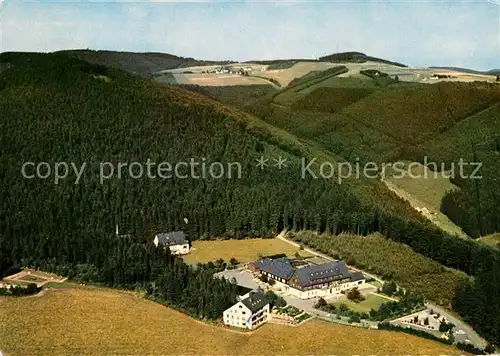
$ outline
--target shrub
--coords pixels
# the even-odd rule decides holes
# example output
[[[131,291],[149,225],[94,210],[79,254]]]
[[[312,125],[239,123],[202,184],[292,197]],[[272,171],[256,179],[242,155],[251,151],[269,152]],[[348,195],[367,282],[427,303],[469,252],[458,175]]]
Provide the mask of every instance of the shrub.
[[[324,307],[328,305],[324,298],[318,298],[318,299],[314,305],[313,307],[317,309]]]
[[[361,294],[357,287],[356,287],[352,289],[347,293],[347,298],[352,301],[360,301],[364,300],[364,298]]]
[[[386,282],[388,283],[384,283],[381,289],[381,292],[388,295],[392,295],[397,291],[397,287],[396,283],[392,282]]]
[[[359,323],[361,321],[359,316],[357,315],[352,315],[348,320],[349,323],[353,323],[354,322]]]

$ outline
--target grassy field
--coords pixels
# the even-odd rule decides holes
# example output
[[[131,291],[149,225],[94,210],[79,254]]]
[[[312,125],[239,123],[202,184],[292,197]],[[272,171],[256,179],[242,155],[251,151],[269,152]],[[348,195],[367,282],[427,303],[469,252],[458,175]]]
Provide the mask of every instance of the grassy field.
[[[460,189],[452,183],[449,178],[451,174],[458,175],[458,172],[445,171],[441,172],[434,172],[421,164],[415,162],[410,166],[408,161],[402,161],[400,165],[395,168],[387,168],[385,174],[385,181],[389,188],[402,198],[407,200],[414,208],[419,210],[422,214],[440,228],[448,233],[465,238],[468,238],[464,231],[450,220],[446,215],[441,212],[441,202],[446,193],[450,191]],[[438,163],[438,168],[442,165]]]
[[[302,77],[302,76],[306,75],[312,71],[319,71],[326,70],[337,65],[325,62],[298,62],[289,68],[285,69],[273,70],[269,70],[261,73],[261,75],[277,80],[282,86],[288,86],[293,79]]]
[[[378,310],[378,309],[383,303],[391,301],[387,299],[373,294],[369,294],[364,301],[357,303],[347,300],[342,300],[336,301],[332,304],[338,307],[342,304],[344,304],[350,308],[348,309],[358,312],[368,312],[372,309]]]
[[[494,234],[482,237],[478,239],[480,241],[488,245],[496,247],[499,246],[500,242],[500,233],[496,233],[498,234]]]
[[[193,245],[190,253],[182,258],[188,263],[204,263],[222,258],[223,260],[228,261],[233,257],[240,262],[248,262],[255,261],[259,254],[264,256],[284,253],[292,257],[298,252],[303,256],[308,256],[308,254],[298,248],[278,239],[246,239],[242,240],[227,240],[205,241],[193,241]]]
[[[295,82],[290,83],[289,87],[274,97],[274,102],[280,105],[289,106],[297,100],[303,96],[301,92],[306,89],[323,82],[328,79],[334,77],[343,73],[347,72],[347,68],[343,66],[338,66],[322,71],[317,71],[310,73],[308,77],[302,78],[298,78]]]
[[[63,289],[48,291],[43,296],[20,298],[0,298],[0,347],[5,356],[26,355],[203,355],[302,355],[311,354],[320,355],[333,354],[338,355],[409,354],[416,355],[461,354],[458,350],[442,344],[402,333],[364,329],[316,321],[308,322],[299,327],[266,324],[255,332],[242,333],[203,323],[192,319],[181,313],[124,292],[89,287],[82,289]]]
[[[386,169],[386,179],[392,183],[403,189],[424,203],[429,210],[439,211],[442,199],[447,191],[458,189],[458,187],[451,183],[447,175],[452,172],[434,172],[421,164],[414,163],[409,167],[410,162],[401,162],[400,167]]]

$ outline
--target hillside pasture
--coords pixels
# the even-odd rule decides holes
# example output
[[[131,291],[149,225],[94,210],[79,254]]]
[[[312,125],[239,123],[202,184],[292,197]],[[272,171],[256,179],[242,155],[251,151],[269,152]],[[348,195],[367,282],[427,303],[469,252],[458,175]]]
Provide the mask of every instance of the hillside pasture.
[[[194,73],[192,74],[172,74],[177,84],[208,86],[225,86],[248,85],[265,85],[270,82],[262,78],[251,76],[246,76],[235,74],[223,74],[201,73]],[[166,76],[160,76],[155,78],[155,80],[161,83],[165,83],[170,84],[170,82],[161,78],[168,78],[167,74]]]
[[[447,191],[454,190],[459,188],[450,182],[449,175],[456,174],[460,172],[444,171],[433,171],[427,167],[419,163],[406,161],[401,161],[397,166],[394,164],[386,169],[385,174],[385,179],[401,188],[424,203],[426,208],[431,211],[439,211],[441,206],[441,201]]]
[[[268,255],[285,254],[292,258],[298,251],[303,256],[310,256],[306,252],[302,251],[298,248],[276,238],[270,239],[261,239],[223,240],[203,241],[201,240],[193,241],[193,245],[189,254],[182,257],[186,262],[191,264],[198,263],[204,263],[221,259],[228,261],[233,257],[240,262],[249,262],[257,260],[259,255],[265,256]]]
[[[176,311],[126,292],[95,288],[50,290],[40,297],[12,298],[0,297],[0,332],[2,343],[1,347],[6,356],[27,355],[153,355],[302,355],[310,354],[321,355],[333,354],[344,355],[402,354],[423,355],[460,355],[459,351],[449,346],[403,333],[364,329],[313,320],[298,327],[268,324],[253,332],[242,332],[200,322]]]
[[[261,75],[277,80],[283,87],[289,85],[291,81],[295,78],[299,78],[307,74],[312,71],[320,71],[328,69],[339,65],[325,62],[298,62],[289,68],[285,69],[268,70],[261,73]]]
[[[500,233],[496,234],[494,234],[482,237],[477,240],[479,241],[486,244],[490,246],[496,247],[500,247]]]

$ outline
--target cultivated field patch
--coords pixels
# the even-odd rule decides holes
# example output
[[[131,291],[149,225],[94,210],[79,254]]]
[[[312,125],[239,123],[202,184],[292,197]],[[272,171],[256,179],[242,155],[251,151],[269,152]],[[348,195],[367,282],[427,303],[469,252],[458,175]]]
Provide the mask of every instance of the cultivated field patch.
[[[299,62],[289,68],[285,69],[271,70],[265,71],[260,75],[267,77],[272,78],[278,81],[283,87],[288,85],[294,78],[299,78],[307,74],[312,71],[320,71],[328,69],[334,67],[339,66],[339,64],[324,62]]]
[[[63,282],[68,279],[54,274],[42,272],[30,269],[27,269],[10,276],[3,279],[3,282],[10,284],[23,284],[36,283],[38,287],[40,287],[48,283],[59,283]]]
[[[2,337],[2,351],[7,355],[108,355],[112,354],[133,355],[283,355],[291,354],[298,355],[314,354],[319,355],[333,354],[340,355],[384,355],[389,354],[436,355],[440,354],[459,355],[458,350],[436,342],[401,333],[363,329],[312,320],[296,328],[279,325],[268,324],[253,332],[239,332],[197,321],[181,313],[129,293],[95,288],[50,290],[41,298],[0,298],[0,330]]]
[[[171,74],[174,78],[176,83],[179,84],[207,86],[224,86],[247,85],[265,85],[270,83],[266,79],[250,76],[246,76],[235,74],[208,74],[194,73],[192,74]],[[172,79],[163,79],[163,77],[167,78],[167,76],[162,76],[155,78],[156,81],[161,82],[171,83]]]

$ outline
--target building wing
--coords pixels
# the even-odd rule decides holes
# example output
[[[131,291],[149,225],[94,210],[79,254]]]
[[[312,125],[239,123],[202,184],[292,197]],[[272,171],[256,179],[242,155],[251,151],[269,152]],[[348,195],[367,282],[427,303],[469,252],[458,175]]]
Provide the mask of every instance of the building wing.
[[[255,268],[259,269],[259,270],[270,274],[277,277],[281,278],[285,280],[289,280],[294,272],[294,268],[290,262],[287,258],[280,258],[276,259],[264,258],[254,264]]]
[[[353,272],[350,274],[351,282],[355,282],[357,281],[364,280],[365,278],[362,272],[358,271],[357,272]]]
[[[337,261],[335,262],[330,262],[318,265],[314,265],[301,268],[296,270],[298,281],[301,287],[307,287],[326,282],[345,279],[346,278],[350,278],[350,273],[344,261]]]

